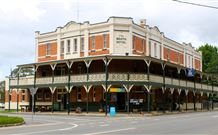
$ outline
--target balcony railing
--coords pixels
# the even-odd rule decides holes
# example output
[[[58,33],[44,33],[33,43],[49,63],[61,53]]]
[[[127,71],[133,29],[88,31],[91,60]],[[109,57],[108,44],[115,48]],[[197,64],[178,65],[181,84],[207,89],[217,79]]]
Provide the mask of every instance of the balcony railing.
[[[150,81],[153,82],[159,83],[163,83],[163,77],[161,76],[154,75],[150,75]]]
[[[108,76],[108,81],[128,81],[147,82],[147,74],[139,73],[109,73]],[[165,84],[179,86],[185,87],[194,88],[194,82],[182,80],[177,79],[173,78],[166,77],[165,80]],[[105,73],[92,73],[94,74],[89,74],[89,78],[88,82],[94,82],[105,81],[106,77]],[[87,82],[87,74],[80,74],[76,75],[71,75],[70,77],[70,81],[73,83],[83,82]],[[34,77],[32,76],[28,77],[20,77],[19,80],[19,85],[22,86],[29,85],[33,85],[34,83]],[[43,77],[39,78],[36,78],[36,85],[41,85],[52,84],[52,77]],[[68,76],[55,76],[54,78],[54,82],[55,84],[68,83]],[[150,74],[150,82],[157,83],[163,83],[163,76],[161,76]],[[196,89],[201,89],[208,90],[212,91],[212,86],[210,85],[205,84],[195,83]],[[12,86],[16,86],[18,85],[17,78],[14,78],[10,80],[10,85]],[[216,91],[218,91],[218,87],[217,86],[213,86],[213,90]]]
[[[44,77],[40,78],[36,78],[36,84],[51,84],[52,82],[52,77]]]
[[[103,81],[105,81],[106,77],[105,73],[98,73],[96,74],[89,74],[89,82]]]
[[[54,83],[67,83],[68,81],[68,76],[61,76],[57,77],[54,77]]]
[[[83,75],[80,74],[78,75],[72,75],[71,78],[71,82],[86,82],[87,80],[87,75],[85,74],[81,74]]]
[[[129,74],[129,81],[149,81],[147,79],[147,75],[146,74],[136,73],[133,73]]]
[[[108,80],[109,81],[127,81],[128,79],[128,74],[122,73],[109,73]]]

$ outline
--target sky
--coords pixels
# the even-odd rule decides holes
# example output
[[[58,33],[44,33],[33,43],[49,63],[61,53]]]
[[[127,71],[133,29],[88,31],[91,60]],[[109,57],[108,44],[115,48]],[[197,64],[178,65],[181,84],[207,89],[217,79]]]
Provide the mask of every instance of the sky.
[[[164,32],[165,36],[181,43],[183,42],[190,43],[196,48],[206,43],[218,46],[218,10],[179,3],[171,0],[1,0],[0,5],[0,80],[4,79],[16,65],[31,63],[35,62],[35,31],[40,31],[41,33],[53,31],[60,26],[64,26],[67,22],[72,21],[81,22],[88,21],[92,23],[102,22],[107,20],[111,16],[132,17],[135,23],[139,23],[139,19],[146,19],[146,23],[152,27],[157,26],[161,32]],[[218,6],[218,0],[182,0],[185,1],[214,6]]]

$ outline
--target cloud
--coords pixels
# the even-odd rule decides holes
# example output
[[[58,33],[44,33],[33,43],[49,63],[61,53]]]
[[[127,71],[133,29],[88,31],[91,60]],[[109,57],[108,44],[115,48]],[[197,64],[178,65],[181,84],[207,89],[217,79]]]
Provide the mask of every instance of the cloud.
[[[24,16],[30,20],[33,21],[38,21],[40,16],[43,16],[41,15],[45,14],[45,10],[39,8],[40,1],[36,0],[5,0],[0,2],[0,11],[2,11],[4,16],[5,17],[9,19],[13,19],[18,17],[16,17],[17,15],[22,16],[22,15]]]

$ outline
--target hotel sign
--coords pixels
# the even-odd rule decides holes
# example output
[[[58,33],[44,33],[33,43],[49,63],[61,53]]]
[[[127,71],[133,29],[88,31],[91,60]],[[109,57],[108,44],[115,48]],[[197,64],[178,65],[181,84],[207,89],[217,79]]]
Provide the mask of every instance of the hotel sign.
[[[127,38],[122,34],[121,34],[117,36],[116,39],[116,43],[119,44],[126,44]]]

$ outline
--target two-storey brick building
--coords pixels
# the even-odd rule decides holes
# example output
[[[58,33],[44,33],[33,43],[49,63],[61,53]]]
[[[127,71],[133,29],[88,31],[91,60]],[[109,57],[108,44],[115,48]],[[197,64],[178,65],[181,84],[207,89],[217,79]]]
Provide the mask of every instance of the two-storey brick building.
[[[73,111],[78,107],[85,111],[105,111],[105,105],[115,106],[118,111],[141,111],[162,110],[203,109],[205,104],[214,93],[218,91],[218,87],[213,86],[206,81],[214,78],[210,75],[202,73],[202,54],[194,49],[191,44],[179,43],[168,38],[156,27],[151,27],[147,25],[145,20],[140,20],[140,24],[135,24],[132,18],[122,17],[111,17],[105,22],[91,24],[88,22],[81,23],[71,22],[62,27],[58,27],[55,31],[44,33],[36,32],[36,62],[22,65],[18,65],[18,69],[32,68],[34,71],[34,76],[18,77],[9,79],[5,97],[6,109],[10,109],[23,108],[30,109],[32,100],[30,92],[33,89],[37,90],[35,97],[34,107],[38,110],[45,111],[57,111],[64,110]],[[193,77],[187,77],[193,70],[195,73]]]

